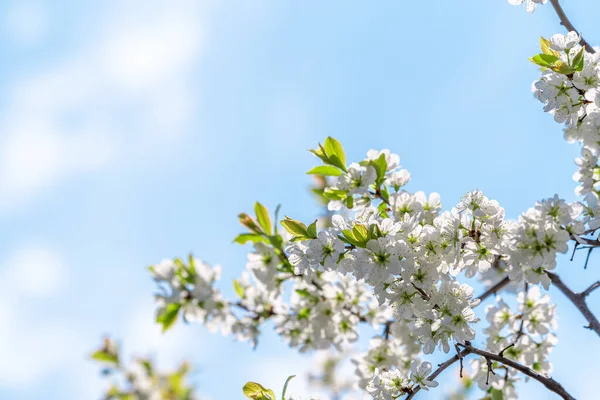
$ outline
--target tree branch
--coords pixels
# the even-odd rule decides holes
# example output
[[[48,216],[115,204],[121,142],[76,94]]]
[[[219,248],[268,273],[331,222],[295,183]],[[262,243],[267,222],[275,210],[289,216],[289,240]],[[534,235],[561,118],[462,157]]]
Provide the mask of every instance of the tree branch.
[[[594,315],[587,305],[585,298],[596,288],[600,287],[600,283],[596,282],[583,292],[581,293],[577,293],[568,288],[559,276],[553,273],[547,271],[548,276],[552,282],[579,310],[587,320],[589,324],[586,328],[593,330],[596,334],[600,336],[600,322]]]
[[[467,345],[465,350],[469,350],[470,353],[477,354],[486,358],[486,360],[491,360],[499,362],[509,367],[511,367],[543,384],[546,388],[562,397],[563,399],[572,400],[576,399],[566,391],[560,383],[549,377],[540,374],[528,367],[502,356]]]
[[[579,32],[570,21],[561,6],[558,0],[550,0],[550,1],[558,16],[560,20],[561,25],[562,25],[569,31],[576,31],[579,35]],[[596,53],[592,46],[587,43],[581,36],[580,44],[585,47],[587,51],[591,53]]]
[[[476,354],[485,358],[488,363],[488,369],[492,360],[504,364],[505,366],[513,368],[543,384],[546,388],[567,400],[575,400],[575,398],[568,393],[561,384],[551,378],[538,373],[530,368],[498,354],[493,353],[473,347],[468,341],[465,345],[461,345],[464,349],[443,363],[439,365],[437,369],[426,379],[433,380],[445,370],[457,361],[470,354]],[[411,390],[405,400],[410,400],[422,389],[419,385]]]

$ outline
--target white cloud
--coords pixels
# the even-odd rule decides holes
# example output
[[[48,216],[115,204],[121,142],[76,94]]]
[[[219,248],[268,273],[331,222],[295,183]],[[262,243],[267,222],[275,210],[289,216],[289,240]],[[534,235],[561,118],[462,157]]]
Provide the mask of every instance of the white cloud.
[[[110,2],[110,10],[91,31],[99,32],[96,36],[57,62],[45,65],[40,73],[23,76],[14,83],[4,115],[0,115],[0,157],[0,192],[4,193],[0,201],[0,210],[24,204],[68,178],[123,165],[150,151],[163,151],[164,144],[181,137],[190,126],[197,96],[191,83],[193,70],[201,51],[202,23],[199,17],[203,8],[195,2],[182,1],[168,2],[148,2],[143,13],[139,13],[139,2]]]
[[[43,246],[30,244],[15,251],[1,270],[0,279],[0,291],[2,295],[13,299],[28,298],[46,298],[56,294],[63,290],[67,286],[68,274],[66,267],[60,256],[50,249]]]
[[[47,299],[62,292],[68,288],[68,271],[60,256],[50,249],[44,246],[30,244],[19,249],[7,260],[2,261],[0,280],[0,318],[2,325],[0,332],[0,341],[3,345],[2,358],[0,362],[0,386],[16,388],[35,382],[53,371],[57,371],[69,364],[75,363],[81,358],[82,342],[75,330],[42,317],[36,310],[43,308]]]

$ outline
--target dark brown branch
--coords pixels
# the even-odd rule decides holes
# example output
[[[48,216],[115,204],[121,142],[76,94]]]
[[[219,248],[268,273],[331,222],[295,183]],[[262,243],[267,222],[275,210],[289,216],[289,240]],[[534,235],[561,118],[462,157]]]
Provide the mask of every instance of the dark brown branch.
[[[567,400],[576,400],[563,387],[562,385],[550,377],[540,374],[528,367],[518,363],[503,356],[473,347],[468,341],[465,345],[461,345],[464,349],[443,363],[426,379],[430,380],[434,380],[445,370],[457,361],[470,354],[476,354],[485,358],[488,364],[488,374],[494,372],[491,368],[491,361],[495,361],[517,370],[522,373],[543,384],[546,388]],[[409,393],[406,399],[410,400],[421,390],[421,386],[415,386]]]
[[[559,276],[550,272],[546,272],[552,282],[580,311],[589,323],[589,325],[585,327],[593,331],[600,336],[600,322],[588,307],[585,299],[592,291],[600,286],[600,283],[597,282],[581,293],[577,293],[568,288]]]
[[[550,1],[556,12],[560,20],[561,25],[562,25],[569,31],[576,31],[579,35],[579,32],[570,21],[561,6],[558,0],[550,0]],[[595,53],[595,51],[591,45],[581,37],[580,44],[585,47],[587,51],[591,53]]]
[[[562,397],[563,399],[572,400],[576,399],[566,391],[560,383],[549,377],[543,375],[525,366],[507,358],[496,354],[475,348],[471,346],[467,346],[464,350],[469,350],[470,353],[477,354],[486,358],[487,361],[491,360],[499,362],[509,367],[511,367],[543,384],[546,388]]]

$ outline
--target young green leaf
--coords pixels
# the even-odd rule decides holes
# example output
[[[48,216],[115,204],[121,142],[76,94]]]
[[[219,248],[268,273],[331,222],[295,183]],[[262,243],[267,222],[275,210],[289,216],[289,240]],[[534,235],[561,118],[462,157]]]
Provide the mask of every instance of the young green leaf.
[[[584,56],[585,48],[582,47],[572,60],[571,64],[572,68],[576,71],[582,71],[584,66]]]
[[[502,400],[504,399],[503,392],[500,390],[498,390],[493,388],[489,391],[491,398],[491,400]]]
[[[352,209],[354,206],[354,198],[353,196],[349,196],[345,198],[344,202],[346,206],[348,209]]]
[[[357,232],[354,229],[350,230],[343,230],[342,232],[347,242],[357,247],[365,248],[367,240],[363,240],[367,238],[362,238],[362,232],[359,231],[359,237],[356,236]]]
[[[244,298],[245,289],[242,287],[238,280],[234,280],[233,282],[234,286],[234,289],[236,293],[240,298]]]
[[[344,200],[348,195],[347,196],[347,191],[336,189],[334,189],[328,188],[324,190],[323,195],[326,199],[331,200]]]
[[[545,54],[537,54],[529,59],[530,61],[539,66],[546,68],[551,68],[559,59],[559,57],[553,55]]]
[[[162,332],[164,333],[173,326],[177,319],[179,311],[182,305],[178,303],[171,303],[164,308],[160,310],[156,317],[156,322],[162,325]]]
[[[256,201],[254,209],[257,217],[258,222],[263,229],[268,235],[272,234],[272,224],[267,208],[260,203]]]
[[[376,185],[378,186],[382,184],[385,178],[385,174],[387,169],[387,161],[385,157],[385,154],[381,154],[380,157],[375,160],[372,160],[368,163],[372,166],[373,166],[376,171],[377,175]]]
[[[369,239],[369,235],[368,228],[363,225],[359,224],[357,224],[353,227],[352,231],[354,236],[359,243],[361,243],[361,247],[365,247]]]
[[[561,60],[557,60],[550,68],[555,72],[560,73],[566,75],[567,75],[571,74],[575,72],[575,70]]]
[[[346,155],[342,146],[340,142],[329,136],[325,141],[323,148],[325,149],[325,153],[329,160],[329,164],[333,165],[339,168],[346,173]]]
[[[246,397],[253,400],[276,400],[276,398],[273,391],[265,388],[261,385],[255,382],[247,382],[243,388],[243,392]]]
[[[310,292],[306,289],[296,289],[296,293],[302,297],[308,297],[310,296]]]
[[[328,165],[320,165],[322,166],[317,166],[308,171],[307,174],[319,175],[328,176],[340,176],[343,172],[338,168],[334,166]]]
[[[277,237],[278,234],[278,228],[277,224],[280,210],[281,208],[281,204],[278,204],[276,207],[274,215],[275,217],[274,228],[274,232]]]
[[[237,236],[233,241],[235,243],[241,244],[245,244],[250,241],[254,243],[259,242],[267,242],[268,240],[263,236],[258,234],[250,233],[242,233]]]
[[[557,57],[561,54],[560,53],[556,51],[551,49],[551,42],[543,37],[540,37],[540,46],[543,53],[543,54],[552,55]]]
[[[309,152],[310,152],[319,158],[324,162],[328,162],[327,157],[325,150],[321,144],[319,144],[319,148],[315,149],[310,149]]]
[[[116,366],[118,365],[118,356],[115,354],[113,354],[104,350],[99,350],[92,353],[91,358],[95,360]]]
[[[294,220],[286,216],[285,219],[280,222],[289,233],[295,236],[302,237],[309,237],[306,225],[299,221]]]
[[[342,146],[340,142],[335,139],[331,137],[327,137],[324,143],[324,149],[327,156],[331,165],[338,167],[343,171],[347,171],[346,166],[346,159],[344,151]]]
[[[317,220],[315,220],[312,224],[308,226],[307,231],[307,236],[313,239],[317,238]]]

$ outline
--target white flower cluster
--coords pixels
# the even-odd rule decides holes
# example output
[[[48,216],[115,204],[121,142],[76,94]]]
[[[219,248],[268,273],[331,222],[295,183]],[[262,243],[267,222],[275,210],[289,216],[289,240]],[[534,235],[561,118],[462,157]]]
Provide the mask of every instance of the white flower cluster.
[[[537,5],[547,3],[547,0],[508,0],[509,4],[514,5],[520,5],[524,3],[526,3],[526,8],[527,12],[531,14],[535,11]]]
[[[459,284],[454,277],[464,270],[467,277],[489,270],[502,252],[504,235],[507,230],[504,221],[504,210],[494,201],[489,200],[479,191],[468,193],[456,208],[440,215],[441,205],[437,193],[427,197],[421,192],[413,194],[402,190],[389,196],[389,214],[371,205],[362,207],[353,220],[338,214],[333,217],[333,226],[319,233],[317,238],[291,244],[288,249],[296,273],[312,277],[315,272],[335,270],[370,284],[381,305],[391,305],[395,311],[396,318],[406,320],[411,331],[422,342],[425,354],[432,353],[437,345],[448,353],[451,340],[460,343],[474,338],[475,333],[471,325],[478,321],[472,308],[479,303],[473,296],[473,289],[467,284]],[[386,151],[381,153],[394,160],[400,159]]]
[[[187,264],[177,259],[152,266],[151,271],[163,290],[157,297],[159,307],[157,319],[167,329],[181,314],[185,320],[197,320],[256,345],[263,323],[271,320],[278,334],[301,352],[331,348],[342,352],[359,339],[361,322],[384,331],[374,337],[367,351],[353,360],[356,367],[357,386],[382,400],[410,392],[417,386],[423,389],[436,385],[427,378],[432,369],[424,362],[418,369],[412,361],[437,349],[447,353],[459,345],[468,346],[475,337],[474,325],[479,321],[474,309],[480,302],[470,285],[459,281],[459,277],[476,278],[488,284],[510,277],[521,304],[521,313],[513,315],[501,299],[488,313],[488,351],[498,352],[512,340],[516,343],[506,354],[524,364],[543,372],[550,370],[547,354],[554,340],[548,333],[554,322],[554,308],[548,305],[547,296],[539,298],[539,288],[532,287],[525,298],[524,284],[549,286],[550,280],[546,272],[555,268],[557,254],[568,251],[568,242],[600,226],[600,202],[596,193],[588,193],[583,202],[567,203],[556,196],[539,202],[515,221],[506,221],[503,207],[477,190],[467,193],[453,209],[443,212],[439,194],[412,193],[402,189],[410,173],[400,169],[399,157],[388,150],[369,151],[365,159],[348,167],[340,144],[329,138],[325,145],[313,151],[327,165],[313,169],[329,174],[322,195],[329,200],[330,220],[319,229],[316,222],[309,226],[287,217],[279,223],[286,229],[281,234],[274,228],[266,209],[257,202],[255,219],[241,213],[240,222],[250,231],[235,238],[238,243],[252,242],[255,248],[248,256],[246,271],[233,283],[239,300],[228,303],[214,287],[220,271],[192,257]],[[494,375],[491,385],[511,397],[517,377],[511,369],[501,383]],[[500,332],[504,328],[513,330],[507,334]]]
[[[438,386],[438,382],[427,379],[432,371],[432,365],[428,362],[419,363],[415,360],[411,362],[410,374],[404,374],[400,371],[396,369],[383,371],[376,370],[375,375],[365,390],[375,399],[380,400],[393,400],[405,394],[406,390],[409,385],[418,385],[425,390],[429,390],[429,388]]]
[[[497,304],[486,307],[487,319],[490,324],[484,331],[487,336],[487,350],[494,353],[503,352],[504,356],[525,365],[531,366],[534,371],[546,375],[550,375],[553,367],[548,359],[549,354],[558,341],[553,332],[556,328],[555,304],[551,304],[548,294],[542,296],[538,287],[534,286],[527,291],[520,292],[517,297],[518,307],[517,313],[501,298],[497,297]],[[491,388],[502,391],[505,399],[517,399],[515,385],[519,378],[516,371],[494,362],[492,367],[499,370],[504,370],[504,373],[489,374],[486,360],[482,358],[473,360],[471,364],[473,371],[472,378],[483,391]]]
[[[184,362],[175,370],[168,372],[159,372],[150,358],[136,358],[126,366],[122,363],[118,347],[111,339],[105,338],[101,348],[92,353],[91,358],[101,363],[104,367],[102,371],[103,376],[113,378],[111,383],[103,398],[108,399],[129,399],[162,400],[169,398],[192,400],[197,399],[192,387],[187,381],[187,377],[190,371],[189,363]]]
[[[378,305],[365,285],[357,281],[334,272],[325,272],[320,274],[314,274],[308,283],[300,279],[294,287],[294,291],[291,296],[289,313],[276,316],[275,323],[277,332],[289,342],[291,346],[298,347],[302,351],[317,349],[325,349],[333,345],[339,350],[358,339],[358,326],[361,321],[365,322],[369,320],[375,327],[386,321],[385,308]]]
[[[548,112],[553,115],[556,122],[565,124],[564,136],[568,142],[580,142],[582,146],[582,157],[575,159],[578,169],[573,178],[580,184],[576,191],[577,195],[584,195],[598,190],[600,178],[598,163],[598,156],[600,149],[600,52],[590,53],[580,44],[581,36],[575,32],[570,32],[566,35],[556,34],[546,41],[542,40],[544,53],[537,56],[544,58],[536,62],[549,62],[540,79],[533,84],[532,89],[535,95],[544,105],[544,111]]]
[[[251,241],[254,250],[248,255],[245,273],[234,284],[237,300],[228,302],[214,286],[221,271],[191,257],[188,261],[168,260],[149,268],[159,285],[157,320],[166,331],[181,315],[185,321],[198,321],[256,345],[264,322],[271,321],[277,333],[300,352],[332,348],[342,352],[359,339],[361,322],[383,331],[374,335],[367,350],[354,358],[357,385],[376,399],[393,399],[437,386],[432,376],[432,365],[419,358],[438,349],[446,353],[463,348],[463,354],[489,354],[472,362],[474,381],[493,398],[516,398],[517,371],[491,359],[506,357],[545,375],[553,370],[548,357],[555,342],[555,307],[538,287],[550,288],[550,272],[557,267],[557,255],[568,251],[569,242],[595,244],[598,240],[584,237],[600,229],[600,53],[587,52],[576,31],[541,40],[542,53],[530,58],[545,71],[531,89],[557,122],[565,125],[565,139],[582,143],[581,157],[575,160],[579,169],[573,178],[580,183],[575,193],[585,198],[570,204],[556,196],[540,201],[514,221],[505,220],[505,209],[476,189],[466,194],[455,207],[443,212],[439,195],[404,190],[412,175],[400,166],[400,157],[387,150],[369,150],[363,160],[348,164],[341,143],[330,137],[310,152],[324,163],[307,172],[318,176],[320,186],[314,190],[328,209],[328,221],[307,225],[288,217],[278,222],[278,208],[273,222],[265,206],[255,203],[256,218],[240,213],[239,220],[247,230],[234,240],[241,245]],[[471,285],[462,281],[475,278],[496,290],[503,288],[516,293],[517,313],[500,297],[487,308],[486,351],[472,347],[478,318],[474,310],[480,303]],[[508,0],[513,5],[525,4],[529,14],[548,0]],[[492,369],[505,370],[505,374],[490,374]],[[500,356],[490,358],[489,351]],[[279,223],[286,231],[278,232]]]
[[[163,323],[165,329],[172,324],[180,312],[186,321],[192,322],[196,321],[204,323],[207,327],[213,331],[220,329],[223,334],[229,334],[234,318],[226,301],[221,294],[213,286],[220,277],[220,267],[212,267],[200,260],[190,257],[188,265],[178,259],[172,260],[164,260],[160,263],[150,267],[151,274],[160,287],[160,293],[154,295],[158,306],[157,313],[157,321]]]
[[[571,234],[583,234],[585,227],[583,221],[578,219],[582,214],[583,206],[580,202],[569,204],[556,196],[538,202],[535,207],[530,209],[519,217],[518,223],[513,224],[508,235],[509,243],[506,247],[508,251],[507,263],[509,267],[509,275],[512,280],[524,280],[529,283],[536,284],[541,283],[547,290],[550,284],[549,278],[545,271],[555,269],[557,253],[565,253],[568,249],[568,243]]]

